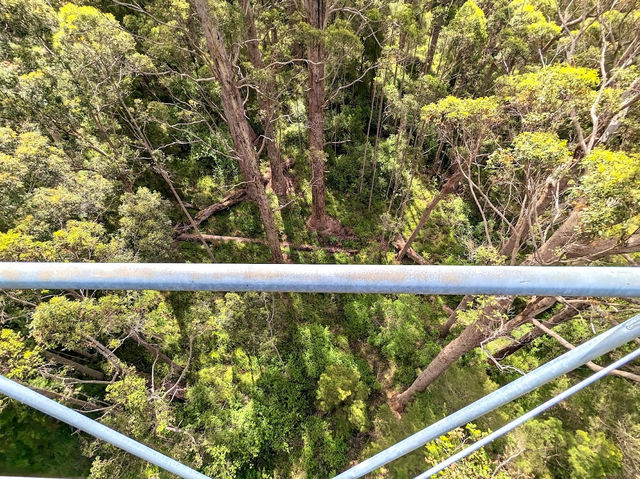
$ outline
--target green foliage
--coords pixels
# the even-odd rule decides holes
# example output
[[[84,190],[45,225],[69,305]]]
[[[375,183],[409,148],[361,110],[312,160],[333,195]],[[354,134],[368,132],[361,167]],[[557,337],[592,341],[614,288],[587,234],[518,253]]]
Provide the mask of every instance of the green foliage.
[[[404,295],[395,300],[384,299],[381,305],[383,322],[377,334],[371,334],[371,340],[374,345],[380,348],[382,353],[389,359],[394,361],[398,368],[395,377],[401,383],[410,383],[416,370],[426,366],[432,358],[436,355],[440,348],[433,339],[431,328],[437,325],[437,321],[429,322],[429,319],[436,319],[433,310],[433,305],[423,300],[418,296]]]
[[[472,0],[467,0],[460,8],[457,12],[449,27],[454,34],[452,39],[454,48],[459,52],[470,49],[475,50],[481,50],[483,44],[487,39],[487,24],[485,15],[481,8]],[[471,54],[468,51],[464,54]]]
[[[453,365],[424,393],[417,396],[414,402],[407,407],[401,419],[397,418],[386,405],[381,407],[372,420],[373,426],[372,439],[361,453],[360,458],[364,459],[392,445],[494,390],[498,386],[487,377],[485,360],[481,358],[464,365]],[[435,462],[435,459],[425,447],[394,461],[375,473],[373,477],[385,478],[400,477],[414,477],[429,468],[428,458]],[[478,429],[495,429],[503,424],[506,419],[504,413],[494,412],[478,420]],[[471,464],[492,464],[490,475],[498,464],[493,462],[495,455],[486,455],[481,453],[478,462],[472,460]],[[459,430],[450,438],[455,443],[464,438],[467,433]],[[437,447],[436,457],[449,456],[443,448]],[[450,471],[455,474],[455,468]]]
[[[537,174],[542,175],[547,178],[555,173],[557,169],[565,167],[571,160],[571,154],[567,146],[567,141],[559,139],[556,133],[538,131],[540,132],[522,132],[513,141],[510,150],[496,150],[487,166],[496,169],[500,173],[514,175],[526,168],[535,168]]]
[[[458,197],[451,196],[444,201],[439,202],[431,214],[423,229],[419,233],[413,246],[422,256],[438,264],[459,264],[467,261],[472,243],[472,231],[470,213],[468,205]],[[425,208],[437,193],[431,190],[423,189],[422,185],[414,185],[416,198],[405,210],[405,217],[403,221],[403,233],[407,238],[411,233],[411,226],[417,223]],[[416,196],[419,194],[425,197]]]
[[[72,428],[24,405],[16,404],[11,404],[0,408],[0,470],[4,474],[20,475],[44,474],[65,477],[71,477],[81,475],[86,475],[90,461],[78,453],[80,446],[79,441]]]
[[[23,380],[33,375],[37,367],[42,361],[37,352],[28,347],[21,335],[10,329],[0,329],[0,373],[10,378]]]
[[[593,478],[601,478],[610,477],[619,472],[621,463],[622,455],[618,448],[600,432],[592,436],[588,435],[585,431],[578,430],[574,439],[573,446],[568,450],[569,457],[568,461],[573,471],[572,476],[580,479]]]
[[[581,199],[587,203],[583,211],[581,226],[585,231],[594,234],[612,236],[619,236],[632,233],[639,227],[640,201],[640,157],[622,152],[616,152],[603,149],[596,149],[591,154],[584,158],[582,163],[587,172],[582,178],[576,193]]]
[[[367,415],[365,402],[368,396],[368,389],[360,380],[360,374],[356,369],[340,364],[330,364],[319,378],[316,393],[319,409],[327,414],[337,411],[338,421],[346,419],[351,426],[362,432],[367,428]]]
[[[105,229],[101,224],[85,221],[78,221],[70,220],[64,229],[54,232],[51,246],[60,259],[71,261],[81,261],[122,262],[131,261],[131,256],[120,239],[113,238],[107,242]]]
[[[450,96],[433,104],[428,105],[423,108],[423,119],[433,122],[434,126],[441,126],[448,129],[459,129],[471,137],[482,137],[484,132],[500,121],[500,117],[498,109],[498,104],[495,98],[490,97],[473,99],[462,99],[454,96]]]
[[[477,70],[473,68],[474,62],[478,62],[486,44],[488,36],[487,27],[487,19],[482,9],[472,0],[467,0],[456,13],[445,32],[445,36],[450,47],[442,54],[452,66],[452,73],[454,84],[467,84],[472,85],[477,81],[474,77]]]
[[[463,448],[469,443],[473,443],[485,437],[488,433],[483,433],[474,424],[470,423],[463,428],[458,428],[426,445],[426,458],[427,468],[435,465],[446,459]],[[439,473],[436,477],[449,478],[466,477],[479,479],[486,478],[508,479],[510,476],[503,470],[498,469],[485,448],[480,450],[459,461],[454,465]]]
[[[572,434],[563,429],[563,423],[555,418],[549,418],[544,420],[536,419],[530,421],[510,435],[507,453],[518,450],[523,452],[514,460],[518,470],[541,477],[577,477],[581,478],[596,477],[602,478],[615,476],[620,470],[622,455],[619,449],[600,431],[590,433],[579,429]],[[559,450],[564,453],[558,455]]]
[[[299,264],[394,263],[401,237],[409,239],[428,205],[439,198],[410,246],[430,264],[529,264],[568,217],[578,219],[570,237],[553,251],[568,251],[561,260],[584,265],[596,251],[599,265],[638,262],[640,117],[637,106],[640,15],[633,1],[597,6],[548,0],[343,2],[325,6],[319,29],[312,26],[302,2],[260,3],[206,1],[227,51],[239,115],[231,115],[200,20],[186,0],[148,0],[139,5],[94,0],[83,3],[35,0],[3,0],[0,9],[0,261],[83,262],[211,262],[196,236],[189,215],[204,235],[248,237],[253,241],[210,241],[216,263],[264,263],[270,260],[262,217],[240,168],[233,135],[231,124],[238,118],[255,151],[261,174],[268,179],[275,149],[286,164],[287,197],[276,198],[268,181],[264,183],[288,261]],[[399,420],[385,403],[414,380],[460,332],[483,320],[490,329],[517,316],[528,299],[519,298],[506,310],[491,297],[477,297],[459,311],[447,339],[439,336],[458,298],[408,295],[248,294],[24,290],[0,294],[0,372],[82,410],[94,410],[100,421],[214,477],[247,479],[330,478],[354,460],[372,455],[515,378],[514,369],[531,370],[565,350],[545,335],[502,361],[503,371],[488,364],[478,341],[408,406]],[[621,378],[611,377],[443,473],[450,477],[639,477],[640,393]],[[168,473],[4,399],[0,404],[0,473],[122,479],[170,477]],[[444,457],[567,387],[585,372],[581,369],[564,377],[374,473],[375,477],[411,478]],[[555,328],[575,345],[629,314],[630,305],[616,299]],[[326,235],[308,228],[313,189],[324,186],[327,213],[343,226]],[[309,133],[315,129],[324,140],[326,185],[319,185],[309,162]],[[483,346],[492,353],[533,329],[526,323]],[[310,52],[324,71],[321,82],[309,83]],[[310,118],[309,97],[315,93],[323,114]],[[538,316],[543,320],[560,311],[561,303]],[[438,192],[453,177],[458,183],[443,195]],[[605,359],[620,357],[628,346]]]
[[[311,416],[305,425],[303,432],[302,466],[306,472],[308,478],[317,478],[326,477],[334,475],[340,471],[344,464],[344,458],[349,446],[340,438],[334,437],[330,428],[324,420]]]
[[[168,213],[169,209],[168,202],[162,198],[158,192],[152,192],[143,186],[137,190],[135,194],[125,193],[118,211],[120,215],[120,224],[119,235],[134,253],[134,257],[142,261],[157,261],[166,260],[171,257],[172,234],[171,223]]]
[[[563,64],[546,66],[534,72],[505,76],[496,81],[499,93],[518,114],[522,118],[524,130],[555,129],[566,126],[573,116],[586,114],[594,89],[600,82],[597,70]]]
[[[46,187],[37,188],[26,200],[21,212],[24,218],[20,226],[38,239],[47,239],[56,230],[63,229],[69,220],[79,220],[97,222],[102,220],[110,205],[113,200],[113,183],[100,175],[90,172],[83,171],[67,177],[65,183],[52,188]]]
[[[56,348],[64,345],[70,348],[79,346],[85,341],[85,335],[91,335],[96,333],[99,327],[92,319],[96,317],[93,313],[95,306],[95,301],[71,301],[64,297],[58,296],[53,298],[48,302],[39,304],[33,315],[32,333],[36,341],[46,347]]]
[[[312,324],[308,326],[302,326],[298,328],[296,340],[297,344],[297,348],[300,353],[300,357],[301,365],[306,376],[317,380],[330,364],[350,363],[348,355],[339,346],[347,346],[345,338],[337,337],[333,335],[329,329],[318,324]]]
[[[42,187],[52,187],[61,182],[70,173],[68,164],[64,162],[61,151],[51,145],[48,139],[37,132],[26,132],[19,134],[9,128],[0,128],[0,188],[3,192],[0,202],[0,227],[8,227],[15,224],[17,210],[20,204],[26,200],[28,196],[34,189]]]

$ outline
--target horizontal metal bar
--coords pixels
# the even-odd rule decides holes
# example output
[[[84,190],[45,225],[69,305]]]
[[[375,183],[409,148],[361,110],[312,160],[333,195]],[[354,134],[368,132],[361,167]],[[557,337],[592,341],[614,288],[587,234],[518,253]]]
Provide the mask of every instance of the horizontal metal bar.
[[[333,479],[353,479],[358,478],[412,451],[458,427],[466,424],[560,376],[567,373],[596,358],[640,336],[640,315],[637,315],[582,344],[553,360],[435,423],[386,449],[357,465],[338,475]]]
[[[445,469],[456,462],[470,455],[477,450],[485,446],[531,419],[535,417],[602,378],[616,369],[632,361],[640,356],[640,348],[625,356],[547,401],[486,436],[478,441],[419,475],[414,479],[425,479],[430,477]]]
[[[0,393],[12,398],[74,427],[111,444],[178,476],[187,479],[209,479],[208,477],[114,430],[50,399],[18,383],[0,375]]]
[[[0,263],[0,289],[49,289],[174,290],[247,291],[340,293],[383,293],[523,295],[640,297],[640,268],[624,267],[458,266],[307,265],[245,264],[169,264],[75,263]]]

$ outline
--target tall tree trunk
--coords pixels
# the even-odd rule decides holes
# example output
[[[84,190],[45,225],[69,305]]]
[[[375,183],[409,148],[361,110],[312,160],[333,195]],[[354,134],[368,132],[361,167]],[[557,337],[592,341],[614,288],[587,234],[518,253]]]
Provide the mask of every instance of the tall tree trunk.
[[[379,100],[377,122],[376,132],[376,136],[374,142],[374,149],[372,163],[373,165],[372,178],[369,195],[368,206],[368,210],[370,210],[372,202],[373,193],[375,182],[377,167],[377,162],[378,148],[380,136],[380,132],[382,123],[382,117],[384,102],[384,86],[386,82],[387,74],[387,70],[386,68],[383,77],[381,90]]]
[[[579,236],[577,229],[580,222],[580,209],[574,209],[556,231],[534,252],[521,264],[526,265],[550,265],[558,262],[564,253],[564,247]]]
[[[372,121],[376,95],[376,89],[374,81],[372,79],[371,97],[370,112],[368,121],[366,138],[363,155],[361,171],[359,180],[358,193],[359,195],[362,191],[362,190],[366,165],[367,152],[368,150],[370,133],[370,129]]]
[[[308,75],[308,115],[309,141],[311,160],[311,167],[312,211],[308,223],[310,228],[320,231],[328,229],[329,221],[326,213],[325,192],[325,161],[323,132],[324,124],[325,86],[324,82],[325,70],[325,60],[324,43],[322,38],[312,37],[307,45]],[[307,21],[309,25],[320,32],[324,30],[325,24],[326,6],[324,0],[303,0],[304,7]]]
[[[500,248],[500,254],[510,258],[510,265],[515,265],[517,257],[522,241],[529,235],[532,225],[535,225],[539,215],[543,213],[552,202],[556,196],[560,195],[565,189],[568,183],[569,174],[560,179],[550,181],[544,186],[544,190],[537,200],[532,201],[531,205],[527,211],[519,216],[512,233],[502,244]]]
[[[415,394],[423,391],[452,364],[463,355],[480,345],[499,330],[501,334],[506,334],[525,322],[529,318],[534,317],[552,306],[555,302],[555,298],[534,299],[527,304],[522,312],[514,318],[503,323],[496,327],[499,316],[504,315],[512,305],[514,297],[502,297],[497,303],[487,307],[480,314],[480,318],[465,328],[459,336],[444,347],[408,389],[394,398],[392,406],[397,410],[401,410],[414,398]],[[579,212],[575,209],[560,227],[538,250],[529,256],[523,264],[550,264],[558,261],[562,254],[561,249],[575,236],[575,229],[579,220]]]
[[[431,32],[428,50],[427,51],[424,65],[423,70],[423,74],[429,74],[431,70],[439,36],[442,30],[445,18],[445,13],[443,12],[438,14],[433,18],[433,22]]]
[[[418,392],[422,392],[463,355],[481,345],[483,341],[495,334],[497,329],[503,334],[507,334],[520,325],[548,309],[556,302],[556,298],[534,298],[528,303],[520,314],[496,328],[494,323],[498,322],[514,301],[511,296],[498,300],[496,304],[490,306],[483,311],[480,319],[465,328],[459,336],[444,347],[412,384],[409,388],[394,398],[392,406],[398,411],[402,411]]]
[[[274,84],[268,80],[261,80],[259,84],[258,101],[261,112],[265,141],[271,172],[271,185],[282,206],[286,202],[287,182],[285,175],[285,167],[281,155],[280,146],[276,139],[276,134],[273,121],[276,117],[276,110],[274,102]],[[259,46],[253,11],[250,0],[241,0],[242,6],[245,13],[248,55],[252,66],[257,70],[263,70],[265,66]],[[264,72],[270,77],[272,72]]]
[[[403,392],[395,397],[392,401],[392,407],[397,411],[402,411],[408,403],[412,401],[416,394],[423,391],[463,355],[476,347],[482,340],[484,336],[483,331],[479,328],[467,327],[458,337],[446,345],[429,364],[426,369],[421,372],[413,383]]]
[[[194,6],[205,36],[207,47],[211,56],[210,66],[220,85],[222,104],[227,123],[232,139],[237,159],[245,182],[248,196],[257,204],[265,231],[268,245],[270,249],[273,261],[280,263],[284,261],[272,210],[263,184],[259,168],[257,155],[252,142],[253,133],[245,115],[242,99],[237,86],[233,68],[229,58],[215,18],[209,14],[206,0],[192,0]]]

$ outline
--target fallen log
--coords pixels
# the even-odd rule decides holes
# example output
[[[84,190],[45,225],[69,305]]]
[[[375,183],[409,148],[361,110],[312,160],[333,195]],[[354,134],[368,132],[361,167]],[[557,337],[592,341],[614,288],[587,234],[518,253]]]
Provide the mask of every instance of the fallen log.
[[[204,208],[198,211],[193,217],[193,223],[196,227],[216,213],[230,208],[244,201],[249,199],[246,191],[243,187],[230,192],[220,201]],[[194,226],[191,224],[186,224],[180,223],[173,230],[178,234],[184,233]],[[271,181],[271,173],[269,170],[262,178],[263,184],[266,185]],[[293,164],[294,162],[292,159],[288,159],[284,164],[285,171],[289,169]]]
[[[344,253],[350,255],[356,254],[359,250],[355,249],[345,249],[340,247],[311,245],[305,244],[294,244],[284,241],[281,243],[283,247],[287,247],[294,250],[301,251],[323,251],[334,254],[337,253]],[[243,237],[203,234],[202,238],[209,242],[216,243],[233,242],[238,243],[267,245],[266,244],[265,240]],[[176,239],[182,241],[199,241],[200,235],[186,233],[182,233],[177,236]]]
[[[220,202],[210,205],[196,213],[193,218],[196,225],[199,225],[213,215],[219,212],[227,209],[248,199],[247,193],[245,189],[239,189],[233,191],[223,198]],[[190,225],[182,225],[182,231],[188,230]]]
[[[404,253],[404,256],[407,256],[417,264],[422,265],[427,265],[429,264],[427,260],[413,249],[414,248],[408,247]],[[394,247],[399,251],[402,251],[405,247],[406,241],[402,235],[398,234],[393,242]]]

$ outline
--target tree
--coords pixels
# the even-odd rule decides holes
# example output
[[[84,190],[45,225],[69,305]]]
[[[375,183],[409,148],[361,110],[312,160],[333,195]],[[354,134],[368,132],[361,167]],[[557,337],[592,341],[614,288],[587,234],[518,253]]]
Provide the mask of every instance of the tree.
[[[257,263],[286,259],[298,263],[378,264],[399,261],[423,264],[640,265],[640,140],[639,19],[636,0],[459,2],[366,0],[281,2],[199,0],[91,1],[82,5],[38,0],[0,1],[0,261],[115,262],[147,261]],[[201,292],[121,292],[79,289],[0,291],[0,372],[214,477],[328,477],[406,437],[541,364],[639,311],[634,299],[394,295],[338,295]],[[640,395],[637,366],[632,363],[538,421],[532,421],[443,474],[485,477],[636,477],[640,472]],[[4,398],[0,406],[1,472],[104,478],[164,477],[164,472],[113,447],[71,431]],[[475,440],[575,382],[588,370],[579,369],[402,459],[387,465],[381,476],[414,477],[468,441]],[[586,367],[597,369],[634,347],[629,344]]]
[[[318,2],[304,0],[303,5],[306,21],[312,29],[307,46],[308,94],[308,117],[309,143],[311,162],[312,211],[308,223],[311,228],[321,231],[330,229],[329,218],[326,211],[324,134],[325,80],[325,58],[323,32],[327,23],[327,4],[325,0]]]
[[[273,70],[265,67],[260,49],[253,9],[250,0],[242,0],[242,6],[245,16],[247,39],[247,49],[250,61],[258,76],[258,102],[260,107],[264,132],[263,136],[271,168],[271,182],[273,190],[284,205],[288,188],[288,184],[285,174],[284,162],[274,126],[277,117],[276,112],[273,78],[268,78],[273,74]]]
[[[203,31],[211,58],[210,67],[220,84],[222,104],[230,133],[233,141],[237,159],[241,169],[249,196],[257,205],[261,216],[269,248],[274,262],[280,263],[284,261],[281,249],[274,217],[261,179],[256,152],[252,143],[252,139],[255,135],[247,121],[232,67],[215,18],[210,14],[205,0],[193,0],[193,4]]]

